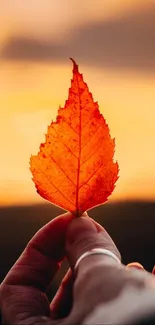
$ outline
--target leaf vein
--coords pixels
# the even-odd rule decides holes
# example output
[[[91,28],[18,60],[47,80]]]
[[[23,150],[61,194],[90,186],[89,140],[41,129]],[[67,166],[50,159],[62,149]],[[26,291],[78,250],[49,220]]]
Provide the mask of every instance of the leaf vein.
[[[90,156],[81,163],[81,166],[85,164],[91,157],[93,157],[102,144],[105,138],[104,139],[104,136],[102,140],[93,152]]]
[[[103,165],[103,161],[100,165],[91,175],[79,188],[80,189],[91,180],[89,179],[93,179],[92,178],[100,169]]]
[[[36,164],[39,171],[40,169],[41,174],[42,173],[49,183],[51,185],[65,198],[68,202],[74,206],[73,202],[72,202],[58,189],[56,185],[53,184],[53,183],[45,173],[38,165],[36,162]]]
[[[58,136],[58,137],[60,141],[70,152],[77,160],[78,158],[73,152],[66,144],[59,135],[58,133],[53,126],[52,124],[53,129]]]
[[[78,132],[71,126],[67,120],[63,117],[63,120],[66,124],[67,122],[67,124],[74,132],[75,133],[78,135]]]
[[[76,185],[72,180],[67,174],[61,167],[55,159],[51,156],[50,155],[48,151],[44,148],[45,151],[49,157],[56,165],[63,173],[75,187]]]
[[[79,201],[78,203],[79,197],[79,191],[80,175],[80,170],[81,154],[81,134],[82,130],[81,125],[82,120],[81,105],[80,92],[78,79],[76,74],[76,76],[77,83],[79,102],[79,155],[78,159],[77,174],[77,181],[76,198],[76,211],[78,216],[78,207]]]
[[[92,139],[96,134],[100,128],[102,126],[100,121],[99,120],[99,124],[98,124],[96,129],[94,133],[93,133],[89,139],[89,143]],[[87,146],[88,142],[87,142],[83,145],[81,150],[82,150]]]

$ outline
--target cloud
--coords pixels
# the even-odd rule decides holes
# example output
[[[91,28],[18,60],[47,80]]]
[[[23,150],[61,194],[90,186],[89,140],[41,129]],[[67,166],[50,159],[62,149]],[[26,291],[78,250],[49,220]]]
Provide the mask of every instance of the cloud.
[[[155,4],[153,4],[148,8],[144,9],[129,16],[125,15],[114,20],[90,24],[86,26],[77,26],[73,29],[69,39],[65,38],[63,43],[47,42],[40,41],[28,38],[16,38],[10,39],[8,43],[2,48],[1,55],[2,59],[23,60],[65,61],[70,56],[88,64],[101,67],[122,68],[130,68],[151,71],[155,69]]]

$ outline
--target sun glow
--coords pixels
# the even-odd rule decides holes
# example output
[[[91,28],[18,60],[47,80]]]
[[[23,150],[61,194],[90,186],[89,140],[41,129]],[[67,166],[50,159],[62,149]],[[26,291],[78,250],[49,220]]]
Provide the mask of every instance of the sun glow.
[[[0,190],[1,205],[6,204],[13,204],[33,202],[42,202],[42,199],[36,193],[29,169],[29,163],[30,155],[37,153],[40,143],[44,141],[44,135],[51,120],[56,118],[57,111],[59,104],[63,106],[67,97],[72,75],[70,62],[66,65],[57,65],[39,64],[30,63],[26,66],[21,64],[4,64],[1,66],[0,85],[1,90],[0,105],[1,109],[0,130],[1,165],[0,172],[1,185]],[[154,143],[155,101],[154,97],[155,87],[155,80],[146,77],[136,76],[129,72],[125,72],[121,74],[116,71],[110,72],[107,70],[102,71],[85,66],[80,65],[79,68],[84,71],[85,79],[95,99],[99,102],[100,110],[105,117],[109,125],[112,136],[116,138],[116,148],[115,159],[118,160],[120,168],[120,178],[117,183],[116,188],[110,200],[121,199],[132,199],[141,198],[150,199],[155,198],[155,177],[154,168],[155,162]]]

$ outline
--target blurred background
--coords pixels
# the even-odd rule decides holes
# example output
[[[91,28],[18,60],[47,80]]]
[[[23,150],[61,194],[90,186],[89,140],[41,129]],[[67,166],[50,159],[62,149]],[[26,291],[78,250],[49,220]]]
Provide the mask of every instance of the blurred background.
[[[150,272],[155,262],[155,241],[154,237],[155,221],[155,47],[155,0],[128,0],[124,1],[114,0],[29,0],[25,1],[13,0],[1,0],[0,7],[0,262],[0,281],[1,281],[20,254],[29,240],[38,229],[64,210],[47,203],[36,193],[29,169],[30,154],[37,154],[40,143],[44,141],[47,127],[56,116],[59,105],[63,106],[68,94],[72,72],[72,64],[68,57],[73,57],[77,62],[87,84],[108,123],[112,137],[116,138],[116,146],[115,159],[119,161],[120,171],[120,176],[114,192],[106,204],[91,210],[89,214],[102,224],[111,235],[120,250],[124,263],[140,261]],[[59,280],[67,266],[65,266],[56,279],[51,290],[55,290]]]

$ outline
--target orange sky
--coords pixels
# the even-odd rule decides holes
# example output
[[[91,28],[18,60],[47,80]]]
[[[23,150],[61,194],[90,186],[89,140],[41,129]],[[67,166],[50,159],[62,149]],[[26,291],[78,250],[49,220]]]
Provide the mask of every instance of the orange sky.
[[[63,105],[67,97],[70,80],[72,76],[72,65],[67,57],[66,62],[62,63],[4,61],[0,61],[0,147],[1,151],[0,176],[0,205],[20,204],[45,201],[36,194],[29,169],[29,156],[38,152],[40,142],[44,142],[44,134],[51,121],[56,115],[59,104]],[[155,75],[146,74],[128,69],[121,70],[117,69],[99,68],[77,62],[95,100],[98,100],[100,108],[109,125],[112,136],[116,138],[116,150],[115,157],[118,161],[120,166],[120,178],[110,200],[119,199],[155,199],[155,154],[154,150],[155,136]],[[1,14],[4,23],[0,35],[3,45],[10,35],[18,35],[20,22],[20,33],[46,39],[50,37],[57,39],[68,36],[73,24],[78,23],[83,25],[89,2],[89,13],[85,22],[90,21],[107,19],[111,16],[119,15],[123,10],[133,10],[139,5],[141,1],[104,1],[104,9],[93,4],[97,2],[101,5],[101,1],[80,1],[83,6],[83,12],[76,5],[77,1],[51,1],[52,5],[45,6],[45,1],[39,1],[38,12],[35,14],[36,2],[23,4],[25,12],[21,25],[21,15],[16,19],[17,14],[23,10],[20,2],[15,1],[4,1]],[[30,10],[34,13],[30,19],[30,24],[25,23]],[[53,24],[55,32],[51,28],[51,34],[46,31]],[[73,14],[66,17],[63,10]],[[50,18],[57,14],[58,19],[53,20]],[[60,29],[60,19],[62,24],[65,27]],[[66,30],[66,35],[61,34]],[[49,13],[48,7],[52,8]]]

